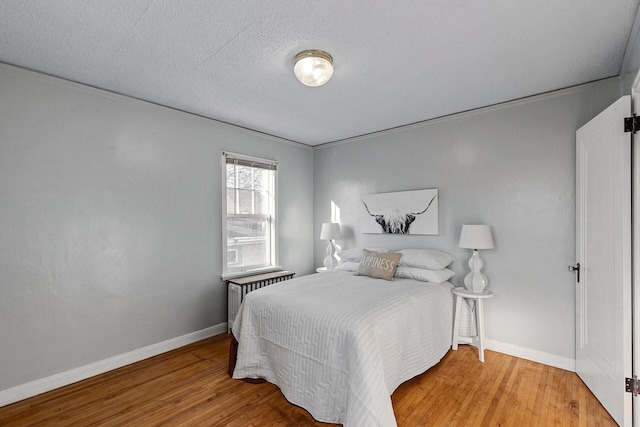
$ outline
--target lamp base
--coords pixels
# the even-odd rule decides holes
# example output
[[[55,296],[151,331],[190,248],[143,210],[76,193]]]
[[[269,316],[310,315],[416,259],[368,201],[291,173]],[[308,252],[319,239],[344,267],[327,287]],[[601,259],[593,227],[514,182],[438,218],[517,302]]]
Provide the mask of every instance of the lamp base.
[[[338,262],[338,261],[335,257],[327,256],[325,258],[323,263],[325,268],[328,270],[332,270],[337,266]]]
[[[330,240],[326,251],[327,255],[325,258],[323,263],[325,268],[328,270],[332,270],[337,266],[338,262],[337,258],[335,256],[335,250],[334,246],[333,241]]]
[[[488,284],[488,279],[481,271],[484,264],[482,260],[479,255],[478,250],[474,250],[473,254],[469,260],[468,264],[471,270],[465,277],[464,282],[466,289],[471,292],[478,293],[482,293],[486,288]]]

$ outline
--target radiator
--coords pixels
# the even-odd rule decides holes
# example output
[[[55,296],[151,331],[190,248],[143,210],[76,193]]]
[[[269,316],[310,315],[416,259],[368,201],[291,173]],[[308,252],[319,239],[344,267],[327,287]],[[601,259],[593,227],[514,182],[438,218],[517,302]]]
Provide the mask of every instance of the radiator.
[[[232,326],[240,308],[241,304],[248,293],[257,289],[292,278],[296,274],[288,271],[277,271],[279,272],[268,273],[228,280],[228,333],[231,333]]]

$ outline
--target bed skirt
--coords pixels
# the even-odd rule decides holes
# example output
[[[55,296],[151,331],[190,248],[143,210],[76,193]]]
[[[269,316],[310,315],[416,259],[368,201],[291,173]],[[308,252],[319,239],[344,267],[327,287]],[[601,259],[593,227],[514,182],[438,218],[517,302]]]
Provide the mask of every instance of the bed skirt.
[[[235,368],[236,363],[238,346],[238,342],[233,334],[231,334],[231,339],[229,349],[228,369],[228,373],[229,377],[233,378],[233,372]],[[266,380],[259,378],[255,379],[249,378],[245,378],[241,380],[250,383],[257,384],[266,382]]]

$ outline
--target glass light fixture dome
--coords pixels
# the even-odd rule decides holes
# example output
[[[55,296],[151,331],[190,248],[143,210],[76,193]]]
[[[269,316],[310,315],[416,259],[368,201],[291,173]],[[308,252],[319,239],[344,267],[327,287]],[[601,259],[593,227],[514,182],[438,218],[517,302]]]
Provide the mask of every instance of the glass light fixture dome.
[[[305,50],[296,55],[295,60],[294,73],[299,81],[305,85],[313,87],[321,86],[329,81],[333,73],[333,65],[332,67],[333,58],[326,52],[319,50]]]

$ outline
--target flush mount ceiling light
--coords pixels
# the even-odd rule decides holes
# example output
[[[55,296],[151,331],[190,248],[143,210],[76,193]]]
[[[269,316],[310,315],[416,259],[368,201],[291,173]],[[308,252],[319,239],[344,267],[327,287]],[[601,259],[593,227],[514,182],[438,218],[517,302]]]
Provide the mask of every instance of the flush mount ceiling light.
[[[332,67],[333,58],[326,52],[319,50],[306,50],[296,54],[295,61],[294,72],[298,80],[305,85],[313,87],[321,86],[329,81],[333,73],[333,65]]]

